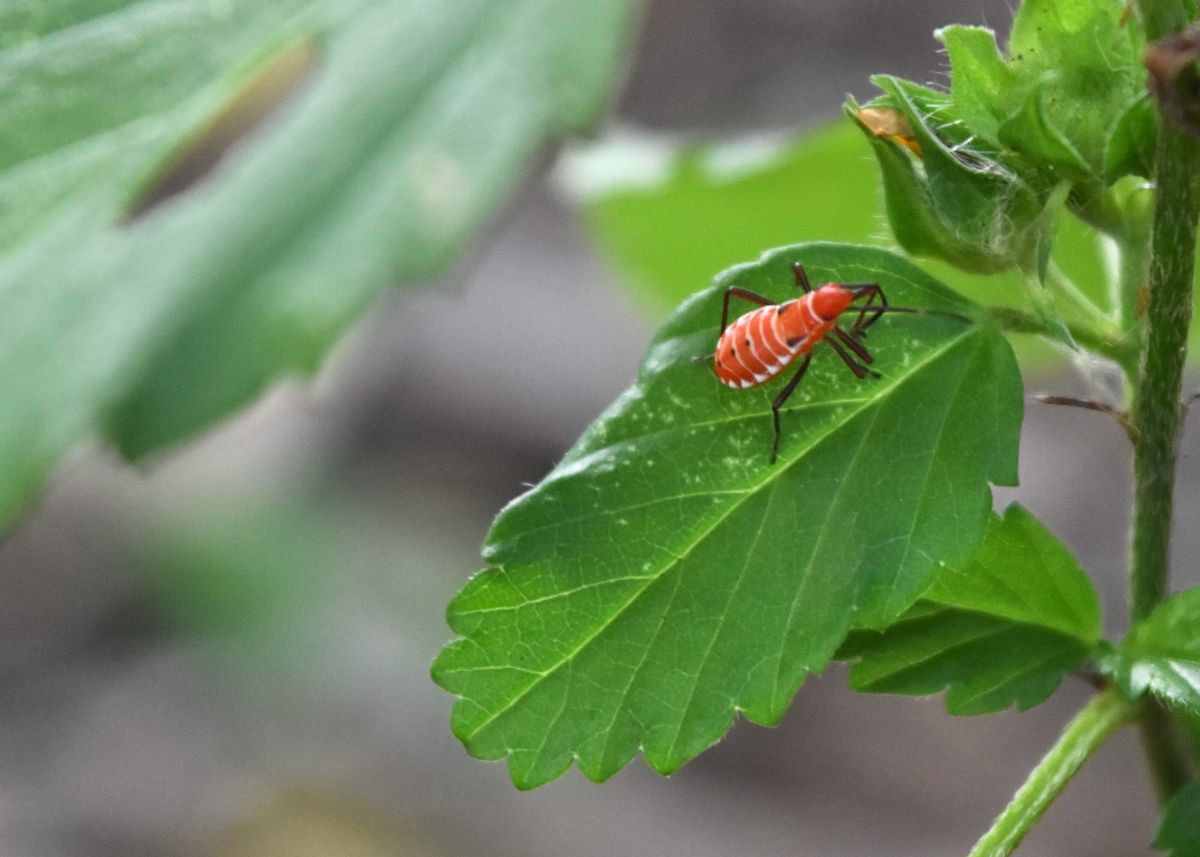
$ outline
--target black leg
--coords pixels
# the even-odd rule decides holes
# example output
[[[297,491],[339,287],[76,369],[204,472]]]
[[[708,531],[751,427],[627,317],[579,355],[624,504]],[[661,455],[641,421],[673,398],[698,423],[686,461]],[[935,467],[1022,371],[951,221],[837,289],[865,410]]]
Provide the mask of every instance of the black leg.
[[[856,299],[864,295],[868,296],[866,303],[862,305],[851,328],[850,334],[853,338],[858,338],[883,315],[889,305],[885,294],[879,284],[850,284],[845,287],[854,290]],[[881,302],[879,306],[874,305],[877,298]],[[867,318],[869,312],[871,317]]]
[[[873,370],[858,364],[838,343],[836,339],[827,337],[825,341],[829,344],[858,378],[865,378],[868,374],[876,378],[880,377],[879,373]]]
[[[793,269],[795,280],[795,284],[802,289],[804,293],[808,293],[812,290],[811,285],[804,267],[801,263],[797,262],[793,264]]]
[[[832,331],[844,345],[851,349],[858,358],[868,365],[873,363],[873,358],[863,343],[849,335],[839,327],[835,326]]]
[[[811,351],[804,358],[798,370],[777,397],[773,400],[772,407],[774,433],[770,459],[772,464],[776,461],[780,437],[780,409],[794,391],[805,373],[811,360]]]
[[[721,323],[719,335],[723,334],[727,326],[730,297],[739,297],[762,306],[773,305],[773,301],[765,297],[735,285],[727,288],[724,295]]]

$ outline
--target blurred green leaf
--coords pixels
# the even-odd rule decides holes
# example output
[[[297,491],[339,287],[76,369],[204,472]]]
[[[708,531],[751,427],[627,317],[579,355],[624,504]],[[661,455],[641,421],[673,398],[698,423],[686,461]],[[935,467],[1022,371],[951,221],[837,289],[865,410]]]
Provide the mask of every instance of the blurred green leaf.
[[[1115,678],[1127,695],[1137,697],[1148,691],[1171,705],[1182,707],[1194,714],[1200,714],[1200,587],[1170,596],[1144,620],[1135,626],[1124,641],[1106,660],[1104,666]]]
[[[850,674],[851,686],[857,691],[925,695],[947,689],[946,706],[953,715],[993,713],[1014,704],[1022,711],[1044,702],[1065,675],[1077,669],[1092,652],[1100,634],[1100,606],[1095,590],[1068,549],[1022,507],[1012,504],[1002,517],[994,517],[978,550],[962,566],[943,565],[919,602],[895,624],[881,632],[858,631],[851,635],[837,657],[857,661]]]
[[[1153,843],[1155,848],[1170,852],[1170,857],[1200,857],[1200,781],[1194,781],[1179,791],[1168,804]]]
[[[669,773],[720,738],[738,710],[757,723],[777,724],[807,673],[825,667],[853,622],[886,627],[928,587],[937,561],[968,556],[982,537],[990,512],[989,482],[1013,483],[1022,404],[1020,379],[1008,344],[992,325],[936,316],[883,318],[870,335],[881,379],[860,381],[828,349],[818,348],[807,376],[783,414],[779,461],[770,464],[771,402],[782,385],[731,391],[690,358],[714,348],[724,289],[733,282],[779,301],[796,296],[791,265],[802,261],[816,281],[879,282],[896,304],[975,310],[904,259],[874,248],[809,243],[776,249],[756,262],[731,269],[679,308],[656,335],[636,383],[602,415],[544,481],[501,512],[484,547],[491,567],[472,579],[449,607],[449,623],[463,638],[445,649],[434,665],[434,680],[462,698],[454,705],[453,729],[472,754],[485,759],[507,758],[515,784],[530,788],[560,775],[576,757],[585,775],[598,780],[611,776],[642,747],[649,765]]]
[[[336,521],[316,506],[271,498],[268,503],[225,506],[218,509],[174,511],[150,530],[142,549],[150,572],[147,583],[161,613],[182,630],[214,639],[230,638],[236,643],[245,643],[249,638],[275,635],[293,643],[313,621],[339,544]]]
[[[711,280],[715,273],[761,252],[766,247],[784,245],[806,237],[850,243],[865,243],[885,237],[878,204],[877,179],[865,160],[858,134],[850,123],[837,122],[795,140],[752,138],[721,144],[693,145],[646,137],[612,139],[569,154],[558,168],[565,184],[581,202],[587,222],[602,245],[616,257],[640,299],[662,316]]]
[[[538,0],[437,2],[433,0],[258,0],[55,3],[32,6],[23,25],[20,10],[3,13],[16,34],[0,54],[0,395],[0,525],[10,520],[66,449],[102,428],[131,456],[183,438],[250,399],[281,373],[312,371],[336,335],[389,283],[412,282],[441,271],[516,184],[547,135],[590,122],[605,98],[629,23],[631,3]],[[279,104],[273,116],[238,140],[193,187],[148,209],[211,133],[257,98],[264,77],[272,84],[256,114]]]

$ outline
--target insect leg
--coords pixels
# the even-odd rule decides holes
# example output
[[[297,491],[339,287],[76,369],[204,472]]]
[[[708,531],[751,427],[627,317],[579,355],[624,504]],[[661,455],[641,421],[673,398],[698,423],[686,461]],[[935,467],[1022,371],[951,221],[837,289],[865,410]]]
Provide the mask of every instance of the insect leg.
[[[850,284],[845,287],[854,290],[856,298],[866,295],[868,296],[866,303],[860,308],[856,319],[851,328],[850,335],[857,338],[868,328],[876,322],[889,305],[885,294],[878,284],[872,283],[868,284]],[[876,307],[875,302],[878,297],[880,305]],[[869,312],[871,317],[867,318]]]
[[[858,364],[838,343],[837,338],[826,338],[826,342],[830,345],[857,377],[861,379],[867,376],[868,374],[876,378],[880,377],[879,373],[873,370]]]
[[[800,262],[793,263],[793,269],[795,280],[795,284],[802,289],[804,293],[808,293],[812,290],[810,282],[804,267]]]
[[[738,286],[730,286],[725,290],[720,330],[720,334],[723,334],[727,326],[730,297],[739,297],[762,306],[767,306],[775,304],[770,299]]]
[[[839,327],[835,326],[832,331],[842,343],[853,351],[856,356],[866,364],[872,364],[874,359],[865,346],[860,340],[854,338]]]
[[[776,461],[780,437],[780,409],[794,391],[805,373],[811,360],[811,351],[805,356],[798,370],[780,393],[774,400],[771,407],[772,411],[774,432],[770,460],[772,464]]]

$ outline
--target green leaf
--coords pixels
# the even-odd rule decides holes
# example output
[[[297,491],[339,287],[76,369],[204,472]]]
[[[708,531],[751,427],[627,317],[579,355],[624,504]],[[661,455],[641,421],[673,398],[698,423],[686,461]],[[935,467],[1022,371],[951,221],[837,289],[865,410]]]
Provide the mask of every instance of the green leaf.
[[[1120,646],[1106,661],[1105,668],[1112,673],[1127,695],[1137,697],[1148,691],[1171,705],[1182,707],[1194,714],[1200,714],[1200,587],[1171,596],[1143,621],[1134,627]]]
[[[879,282],[895,304],[973,312],[970,306],[920,270],[883,250],[839,245],[805,244],[773,250],[754,263],[733,268],[680,307],[657,334],[635,384],[602,415],[543,482],[502,511],[484,545],[489,568],[474,578],[451,604],[447,619],[462,638],[445,649],[433,667],[434,680],[458,696],[451,724],[471,753],[485,759],[507,758],[517,786],[536,787],[562,773],[575,758],[586,775],[599,781],[615,773],[642,747],[652,768],[669,773],[720,738],[739,710],[756,723],[777,724],[807,673],[824,668],[853,622],[882,628],[927,589],[937,560],[965,557],[978,544],[990,513],[989,482],[1013,483],[1022,406],[1020,379],[1008,344],[993,326],[937,316],[884,318],[870,333],[880,379],[858,381],[829,349],[818,348],[807,376],[783,413],[779,461],[770,465],[770,403],[782,385],[731,391],[691,357],[712,352],[725,288],[734,283],[781,301],[795,296],[792,263],[802,262],[815,282]]]
[[[1146,75],[1141,60],[1142,39],[1138,25],[1120,25],[1124,5],[1116,0],[1023,0],[1015,18],[1005,58],[1000,55],[991,32],[982,28],[953,26],[937,31],[949,54],[954,103],[971,132],[993,142],[999,142],[1026,157],[1033,169],[1051,168],[1060,176],[1074,181],[1105,175],[1106,151],[1114,126],[1131,101],[1145,90]]]
[[[1001,143],[1030,157],[1034,157],[1042,164],[1067,175],[1086,175],[1090,167],[1082,155],[1060,129],[1056,127],[1047,115],[1046,102],[1051,99],[1046,95],[1047,85],[1041,84],[1032,87],[1019,108],[999,125],[998,134]]]
[[[1022,711],[1042,703],[1054,690],[1064,675],[1076,670],[1095,648],[1100,632],[1100,606],[1095,590],[1068,549],[1024,509],[1014,503],[1002,517],[994,517],[979,548],[966,564],[940,566],[932,585],[919,602],[895,624],[881,632],[856,632],[839,653],[839,658],[857,660],[850,674],[851,685],[857,691],[925,695],[947,689],[946,704],[951,714],[966,715],[996,712],[1014,704]]]
[[[1141,37],[1138,25],[1120,26],[1124,3],[1113,0],[1024,0],[1014,20],[1008,50],[1017,77],[1045,82],[1042,101],[1050,120],[1083,156],[1095,175],[1102,171],[1104,148],[1115,119],[1125,108],[1132,96],[1144,91],[1146,75],[1141,62]]]
[[[129,454],[138,455],[190,434],[250,399],[281,373],[311,371],[335,338],[386,284],[418,281],[444,268],[520,178],[547,135],[590,122],[608,88],[629,21],[629,2],[385,0],[242,0],[145,3],[85,0],[36,5],[17,45],[0,50],[0,364],[6,366],[0,381],[0,525],[10,520],[66,449],[103,428]],[[194,146],[212,146],[209,134],[259,98],[264,77],[277,112],[220,158],[215,169],[185,192],[143,212]]]
[[[1171,857],[1200,857],[1200,781],[1193,781],[1178,792],[1168,804],[1153,843],[1154,848],[1170,852]]]
[[[954,104],[971,130],[994,142],[1000,139],[999,129],[1002,119],[997,113],[996,105],[1004,102],[1010,89],[1014,86],[1012,70],[1001,56],[997,47],[994,33],[990,29],[972,26],[953,25],[935,31],[934,36],[944,45],[952,66],[951,91]]]

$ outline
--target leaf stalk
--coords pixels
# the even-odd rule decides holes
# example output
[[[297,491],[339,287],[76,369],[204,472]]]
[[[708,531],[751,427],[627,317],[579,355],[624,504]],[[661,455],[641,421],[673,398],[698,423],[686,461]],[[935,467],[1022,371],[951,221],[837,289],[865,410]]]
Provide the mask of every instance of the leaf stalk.
[[[1106,325],[1103,330],[1078,321],[1067,322],[1066,326],[1074,340],[1089,351],[1113,361],[1128,374],[1132,375],[1136,366],[1137,350],[1116,326]],[[1006,332],[1037,334],[1053,341],[1059,341],[1055,334],[1042,319],[1032,313],[1014,307],[992,307],[986,311]]]
[[[1121,726],[1136,718],[1138,709],[1123,699],[1114,687],[1096,695],[1069,723],[1060,738],[1032,772],[1009,804],[971,851],[969,857],[1005,857],[1013,852],[1047,809],[1091,755]]]

